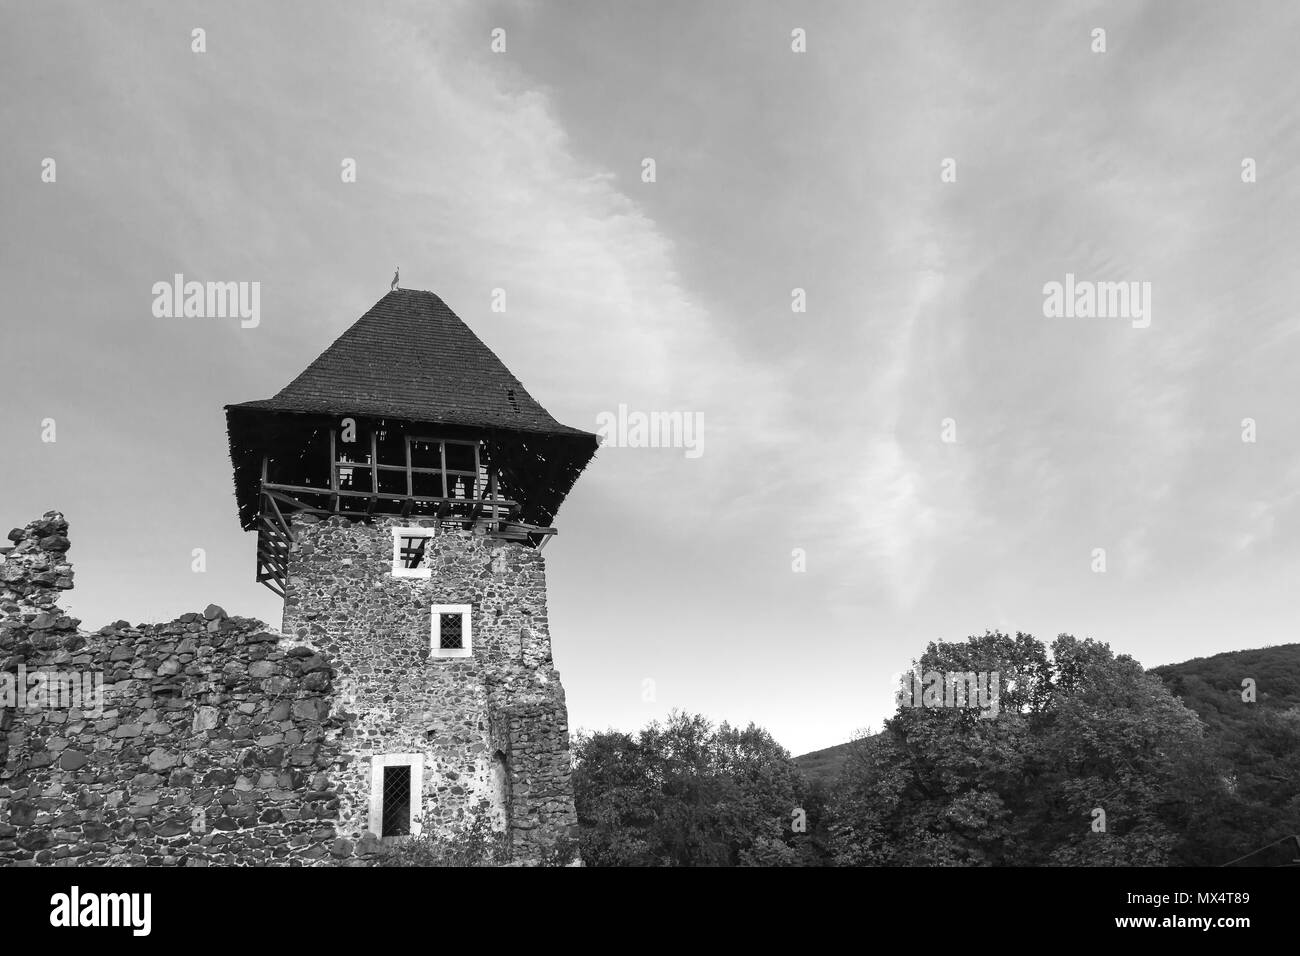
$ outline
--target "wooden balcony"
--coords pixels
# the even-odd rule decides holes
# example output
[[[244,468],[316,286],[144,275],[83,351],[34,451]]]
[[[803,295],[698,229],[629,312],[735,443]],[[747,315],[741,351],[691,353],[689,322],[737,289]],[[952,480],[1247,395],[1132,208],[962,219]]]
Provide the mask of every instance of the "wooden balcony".
[[[489,537],[529,544],[541,550],[556,532],[554,528],[532,525],[518,519],[518,503],[497,495],[494,475],[479,498],[406,495],[340,488],[329,488],[262,482],[262,506],[258,521],[257,562],[257,580],[283,598],[289,582],[289,549],[294,539],[290,521],[293,513],[307,513],[322,517],[339,516],[362,520],[378,517],[432,518],[447,528],[472,529]]]

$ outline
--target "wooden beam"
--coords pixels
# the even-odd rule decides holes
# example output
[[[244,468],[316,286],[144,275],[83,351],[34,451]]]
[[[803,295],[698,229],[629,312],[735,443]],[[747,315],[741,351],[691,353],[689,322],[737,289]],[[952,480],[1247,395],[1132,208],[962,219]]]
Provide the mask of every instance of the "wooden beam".
[[[338,489],[338,473],[336,443],[336,430],[332,427],[330,431],[330,489],[337,497]]]
[[[276,490],[267,490],[266,494],[285,504],[291,505],[301,510],[323,514],[327,513],[324,509],[314,505],[311,505],[292,496]],[[325,490],[318,489],[312,493],[322,494],[326,494]]]
[[[264,551],[258,551],[258,560],[263,564],[270,568],[282,570],[287,566],[287,555],[277,555]]]
[[[258,529],[260,538],[265,538],[286,547],[291,543],[291,539],[264,514],[259,514],[259,520],[263,525]]]
[[[478,487],[479,473],[481,469],[480,458],[480,442],[474,443],[474,474],[471,485],[471,496],[476,497],[480,500],[487,495],[488,488],[484,487],[481,494],[475,493]]]
[[[447,498],[449,497],[447,482],[447,473],[445,442],[439,441],[439,447],[442,476],[442,497]]]
[[[285,552],[288,550],[288,543],[281,539],[276,538],[267,533],[265,529],[259,529],[258,548],[266,551],[270,553]]]
[[[331,496],[329,500],[329,510],[332,514],[338,509],[339,499],[337,452],[337,430],[334,426],[330,428],[330,486]]]
[[[469,517],[470,522],[476,521],[483,507],[484,500],[489,490],[485,487],[481,496],[471,499],[475,502],[470,512]]]
[[[259,570],[257,578],[259,582],[268,578],[273,578],[279,580],[286,578],[285,568],[279,566],[263,563],[263,567],[267,570]]]
[[[424,468],[414,467],[412,469],[413,474],[425,474],[436,475],[443,474],[457,476],[472,477],[476,477],[476,473],[468,470],[456,469]],[[387,469],[390,470],[399,470],[397,469]]]
[[[373,426],[370,433],[371,435],[371,463],[372,485],[372,492],[378,495],[378,471],[377,448],[377,431]]]
[[[273,579],[266,579],[259,581],[266,587],[282,599],[286,598],[286,589],[281,587],[278,582]]]
[[[466,499],[456,499],[447,497],[411,495],[404,495],[380,492],[373,496],[379,499],[393,501],[404,501],[409,500],[420,503],[468,503]],[[267,486],[269,491],[295,492],[302,494],[339,496],[327,489],[312,487],[272,483]],[[496,503],[502,507],[517,507],[518,502],[508,499],[498,499]],[[364,493],[349,493],[346,497],[364,498],[369,496]]]
[[[268,499],[284,534],[292,541],[292,531],[289,524],[280,510],[274,498],[268,495]]]

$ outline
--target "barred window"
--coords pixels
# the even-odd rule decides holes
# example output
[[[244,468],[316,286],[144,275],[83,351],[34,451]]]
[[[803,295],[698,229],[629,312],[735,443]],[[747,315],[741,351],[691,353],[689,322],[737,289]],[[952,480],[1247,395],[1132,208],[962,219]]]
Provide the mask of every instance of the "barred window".
[[[463,648],[462,637],[462,615],[458,613],[444,613],[440,613],[440,649],[459,649]]]
[[[383,768],[381,833],[383,837],[410,835],[411,775],[411,765],[396,765]]]
[[[409,569],[413,569],[425,567],[426,550],[428,542],[428,535],[400,535],[399,540],[399,561],[402,567]]]
[[[400,753],[396,754],[377,754],[371,757],[367,829],[376,836],[385,838],[419,835],[421,827],[424,755],[417,753]]]
[[[393,527],[392,573],[394,577],[420,578],[427,579],[431,577],[431,562],[433,555],[431,538],[435,535],[434,529],[417,527]]]
[[[434,605],[431,610],[431,642],[430,653],[432,657],[472,657],[472,638],[471,606],[467,604],[461,605]]]

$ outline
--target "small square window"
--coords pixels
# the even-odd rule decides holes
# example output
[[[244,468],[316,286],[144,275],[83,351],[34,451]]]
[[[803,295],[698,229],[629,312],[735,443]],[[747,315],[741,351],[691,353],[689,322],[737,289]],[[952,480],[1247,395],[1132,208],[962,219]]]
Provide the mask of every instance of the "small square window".
[[[470,605],[433,605],[431,612],[431,657],[472,657],[472,642],[471,609]]]
[[[392,573],[394,577],[427,578],[431,577],[430,562],[432,555],[432,529],[422,528],[393,528],[393,539]]]
[[[424,535],[404,535],[400,537],[399,557],[402,567],[409,569],[414,569],[426,566],[425,561],[427,554],[428,537]]]

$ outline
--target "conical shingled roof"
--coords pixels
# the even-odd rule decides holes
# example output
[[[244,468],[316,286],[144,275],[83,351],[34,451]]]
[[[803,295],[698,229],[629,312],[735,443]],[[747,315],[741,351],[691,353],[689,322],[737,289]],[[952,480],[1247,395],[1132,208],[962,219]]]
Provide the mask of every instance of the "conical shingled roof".
[[[545,527],[598,447],[597,435],[557,423],[495,355],[439,297],[428,291],[398,290],[386,294],[275,397],[225,406],[240,522],[248,530],[257,524],[263,458],[292,454],[303,444],[305,430],[334,427],[341,417],[405,422],[432,427],[431,432],[480,436],[501,476],[503,493],[520,504],[522,519]]]
[[[429,291],[399,290],[388,293],[273,398],[242,403],[231,407],[276,411],[388,417],[432,423],[559,434],[590,435],[559,423],[530,396],[520,381],[438,296]]]

